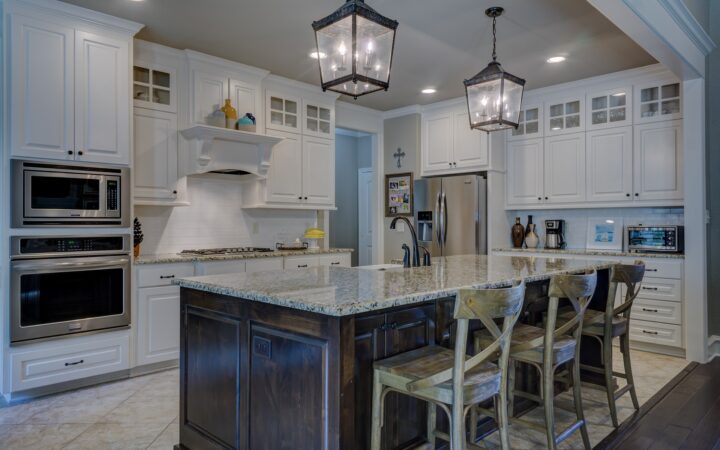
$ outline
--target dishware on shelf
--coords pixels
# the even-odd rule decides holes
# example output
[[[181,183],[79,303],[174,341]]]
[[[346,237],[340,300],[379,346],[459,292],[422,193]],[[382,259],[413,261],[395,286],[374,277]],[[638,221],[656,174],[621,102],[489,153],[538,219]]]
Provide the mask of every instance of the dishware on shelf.
[[[226,118],[225,114],[222,109],[216,106],[214,111],[207,117],[207,125],[223,128],[225,128],[226,124]]]
[[[252,132],[256,132],[256,122],[254,117],[251,113],[247,113],[236,121],[236,129],[240,131]]]

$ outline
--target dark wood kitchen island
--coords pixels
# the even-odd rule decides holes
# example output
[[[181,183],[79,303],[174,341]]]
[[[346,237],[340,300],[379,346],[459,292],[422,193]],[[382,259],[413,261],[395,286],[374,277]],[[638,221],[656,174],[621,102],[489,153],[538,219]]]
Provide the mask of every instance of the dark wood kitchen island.
[[[178,447],[192,450],[222,448],[249,450],[369,449],[372,362],[431,343],[448,346],[452,343],[453,303],[458,287],[504,287],[516,279],[527,280],[525,322],[540,322],[549,277],[555,274],[575,273],[594,268],[606,286],[609,263],[553,258],[473,256],[438,257],[430,267],[381,271],[355,268],[312,268],[300,270],[205,276],[176,280],[181,287],[180,440]],[[386,424],[383,430],[384,449],[410,448],[424,442],[426,408],[422,403],[390,393],[386,403]],[[533,383],[533,377],[521,378],[520,383]]]

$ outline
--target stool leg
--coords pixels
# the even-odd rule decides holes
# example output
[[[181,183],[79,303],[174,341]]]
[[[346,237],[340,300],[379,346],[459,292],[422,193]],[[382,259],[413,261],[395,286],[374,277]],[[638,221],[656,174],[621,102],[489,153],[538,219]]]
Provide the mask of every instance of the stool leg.
[[[583,422],[580,429],[585,449],[590,450],[591,448],[587,427],[584,417],[582,402],[581,389],[580,368],[579,361],[573,359],[572,364],[573,394],[577,420]]]
[[[507,393],[507,412],[509,417],[513,417],[514,409],[514,392],[515,386],[516,368],[516,364],[514,360],[510,359],[508,365]]]
[[[464,409],[464,405],[460,402],[455,401],[452,406],[451,433],[451,450],[463,450],[466,448],[464,427],[465,418]]]
[[[554,431],[555,427],[554,422],[554,376],[553,378],[554,367],[550,364],[544,364],[541,371],[542,387],[543,385],[542,394],[544,401],[544,412],[546,428],[546,434],[549,450],[556,450],[556,441]]]
[[[434,450],[436,444],[435,433],[437,418],[437,406],[431,402],[427,402],[427,434],[426,438],[429,444],[430,444],[430,448]]]
[[[605,386],[612,423],[614,427],[618,428],[618,422],[616,405],[615,400],[615,391],[613,383],[613,370],[612,347],[611,337],[605,336],[602,343],[603,349],[603,363],[606,387]]]
[[[377,371],[375,371],[373,379],[372,417],[371,434],[371,450],[381,450],[381,432],[383,424],[382,422],[383,400],[382,391],[383,387],[379,380],[379,375]]]
[[[473,405],[470,409],[470,413],[469,432],[469,438],[470,442],[475,443],[477,436],[477,425],[478,419],[477,406]]]
[[[629,334],[626,333],[620,337],[624,364],[624,368],[626,375],[626,379],[627,383],[631,385],[630,393],[632,399],[633,405],[636,410],[640,408],[636,392],[630,357]]]

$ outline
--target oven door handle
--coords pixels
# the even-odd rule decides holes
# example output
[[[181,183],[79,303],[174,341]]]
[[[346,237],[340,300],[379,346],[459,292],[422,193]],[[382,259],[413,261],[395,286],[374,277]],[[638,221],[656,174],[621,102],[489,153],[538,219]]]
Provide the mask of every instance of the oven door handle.
[[[127,265],[130,261],[128,257],[119,257],[115,258],[74,258],[71,260],[50,260],[12,261],[12,269],[22,271],[42,269],[53,269],[53,271],[61,271],[66,269],[81,268],[103,268]]]

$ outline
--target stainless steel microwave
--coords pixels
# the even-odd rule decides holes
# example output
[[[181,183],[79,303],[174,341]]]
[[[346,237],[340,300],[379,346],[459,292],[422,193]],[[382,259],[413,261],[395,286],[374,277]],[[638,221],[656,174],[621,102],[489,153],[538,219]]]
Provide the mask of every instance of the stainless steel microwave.
[[[12,160],[13,190],[12,194],[13,206],[12,223],[13,227],[62,226],[105,226],[130,227],[129,172],[127,168],[100,167],[83,165],[53,164],[54,163]]]
[[[628,248],[628,252],[647,252],[670,253],[682,253],[684,250],[684,226],[667,225],[669,226],[627,226]]]

